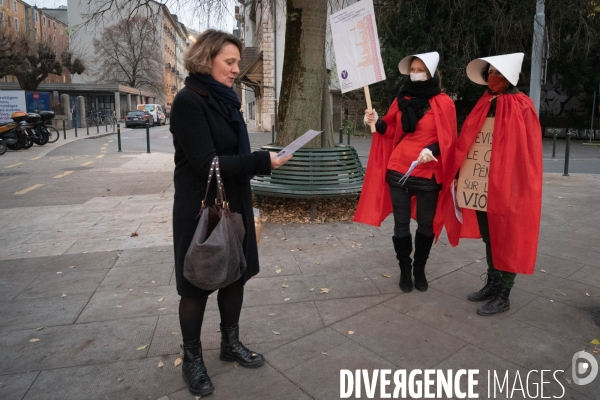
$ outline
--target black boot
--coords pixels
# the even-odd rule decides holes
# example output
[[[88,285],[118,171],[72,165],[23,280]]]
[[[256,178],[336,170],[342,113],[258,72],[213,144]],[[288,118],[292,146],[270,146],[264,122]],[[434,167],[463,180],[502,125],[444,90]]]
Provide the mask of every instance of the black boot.
[[[194,395],[199,396],[204,396],[214,392],[214,387],[208,375],[202,356],[202,350],[200,341],[197,341],[197,344],[184,344],[181,346],[184,352],[184,357],[182,367],[182,372],[184,380],[188,386],[189,391]]]
[[[428,283],[425,274],[425,267],[435,236],[427,236],[417,232],[415,238],[415,249],[413,267],[413,274],[415,281],[415,288],[420,291],[426,291],[428,288]]]
[[[477,292],[473,293],[468,296],[468,300],[476,302],[481,301],[486,301],[494,298],[497,290],[499,289],[500,281],[500,275],[491,275],[487,274],[486,283],[482,289]]]
[[[392,237],[397,259],[399,263],[401,273],[400,276],[399,286],[402,291],[406,293],[411,292],[413,288],[412,275],[411,277],[412,267],[412,260],[410,256],[412,252],[412,236],[408,235],[400,238]]]
[[[231,327],[223,327],[221,324],[221,337],[222,335],[220,358],[223,361],[237,361],[241,366],[249,368],[256,368],[262,366],[264,363],[264,359],[262,355],[251,351],[239,341],[239,325],[236,324]]]
[[[490,316],[495,315],[510,309],[510,304],[509,297],[511,288],[507,288],[501,287],[497,291],[495,296],[490,302],[483,306],[478,308],[477,311],[478,314],[484,316]]]

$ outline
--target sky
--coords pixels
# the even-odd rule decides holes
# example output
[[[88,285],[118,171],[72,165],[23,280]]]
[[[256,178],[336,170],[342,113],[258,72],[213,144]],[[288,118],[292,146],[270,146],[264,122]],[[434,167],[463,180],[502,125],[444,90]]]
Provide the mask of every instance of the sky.
[[[202,20],[194,15],[193,9],[190,7],[185,7],[189,9],[183,10],[185,9],[180,10],[170,9],[170,11],[178,16],[179,20],[183,22],[186,26],[196,30],[203,30],[207,28],[209,23],[210,23],[210,27],[224,30],[231,32],[233,29],[234,24],[233,11],[225,18],[225,21],[219,22],[215,17],[210,21]],[[57,8],[62,5],[67,6],[67,0],[25,0],[28,4],[37,6],[40,8],[44,7],[49,8]],[[177,0],[170,0],[171,3]],[[231,9],[233,10],[233,4],[232,4]]]

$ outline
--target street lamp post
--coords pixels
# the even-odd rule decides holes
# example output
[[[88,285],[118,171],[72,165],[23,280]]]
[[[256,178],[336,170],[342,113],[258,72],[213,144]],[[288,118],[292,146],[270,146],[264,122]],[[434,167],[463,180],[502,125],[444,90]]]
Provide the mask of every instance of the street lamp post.
[[[539,116],[540,108],[542,69],[544,54],[545,20],[545,0],[537,0],[536,9],[536,14],[534,20],[534,32],[532,49],[531,66],[530,91],[530,97],[534,104],[536,110]]]

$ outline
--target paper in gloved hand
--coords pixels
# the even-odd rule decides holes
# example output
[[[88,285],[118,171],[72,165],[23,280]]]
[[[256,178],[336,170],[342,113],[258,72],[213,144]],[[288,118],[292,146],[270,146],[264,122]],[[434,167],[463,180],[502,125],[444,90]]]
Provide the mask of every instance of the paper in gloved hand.
[[[410,167],[404,176],[400,179],[398,183],[401,185],[402,185],[406,182],[408,178],[414,170],[419,164],[419,162],[420,161],[416,160],[412,162]]]
[[[288,156],[292,154],[302,147],[319,134],[323,132],[323,131],[308,130],[306,133],[299,137],[278,153],[277,154],[277,158],[282,158]]]

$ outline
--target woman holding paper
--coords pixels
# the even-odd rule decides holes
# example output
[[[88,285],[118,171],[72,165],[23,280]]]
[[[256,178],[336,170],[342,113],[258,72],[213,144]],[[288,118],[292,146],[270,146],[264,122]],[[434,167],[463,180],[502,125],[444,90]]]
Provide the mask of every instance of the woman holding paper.
[[[275,153],[260,151],[251,152],[248,133],[240,112],[240,103],[232,87],[238,73],[242,44],[237,38],[225,32],[210,29],[203,32],[189,48],[184,57],[185,67],[190,73],[185,82],[185,87],[175,97],[172,107],[170,130],[173,136],[175,152],[173,223],[173,238],[175,254],[175,274],[178,294],[182,297],[179,304],[179,318],[183,339],[184,358],[182,368],[183,377],[191,393],[197,396],[209,395],[214,389],[203,360],[200,336],[207,300],[212,291],[200,289],[188,281],[183,274],[184,260],[199,221],[198,215],[207,187],[207,177],[213,158],[219,155],[220,175],[223,179],[230,210],[242,214],[245,231],[243,246],[247,267],[239,280],[218,290],[217,300],[221,321],[221,343],[220,360],[237,361],[241,366],[250,368],[259,367],[264,364],[263,356],[250,350],[239,341],[239,319],[243,300],[245,283],[259,272],[258,254],[253,215],[250,179],[256,174],[267,174],[287,161],[292,157],[277,158]],[[214,179],[208,189],[208,206],[213,205],[216,194],[216,184]]]
[[[515,87],[519,79],[524,53],[516,53],[473,60],[467,65],[467,75],[474,83],[489,86],[464,123],[456,147],[451,168],[453,175],[458,173],[457,190],[457,204],[462,207],[462,224],[455,218],[448,218],[445,223],[451,245],[456,246],[461,238],[482,238],[486,246],[487,270],[487,281],[482,289],[467,296],[470,301],[490,301],[476,311],[486,317],[510,310],[509,296],[517,273],[532,274],[535,266],[541,213],[542,192],[542,134],[537,114],[532,101]],[[474,165],[485,165],[485,173],[473,178]],[[473,187],[474,182],[478,183],[478,187]],[[477,197],[482,201],[474,202]]]
[[[400,73],[411,76],[400,89],[397,97],[383,118],[379,118],[374,110],[365,112],[365,123],[376,122],[377,133],[373,137],[365,180],[354,221],[377,226],[392,212],[394,216],[394,235],[392,240],[400,268],[400,289],[404,292],[412,292],[414,279],[414,287],[421,292],[427,290],[428,284],[425,273],[425,267],[434,239],[439,236],[443,225],[442,205],[452,199],[442,194],[441,188],[452,182],[453,176],[447,174],[445,167],[456,138],[456,115],[453,101],[441,91],[441,78],[438,70],[439,54],[435,52],[406,56],[399,64]],[[415,215],[414,208],[416,202],[417,228],[414,243],[414,263],[411,257],[413,243],[410,228],[411,215]]]

